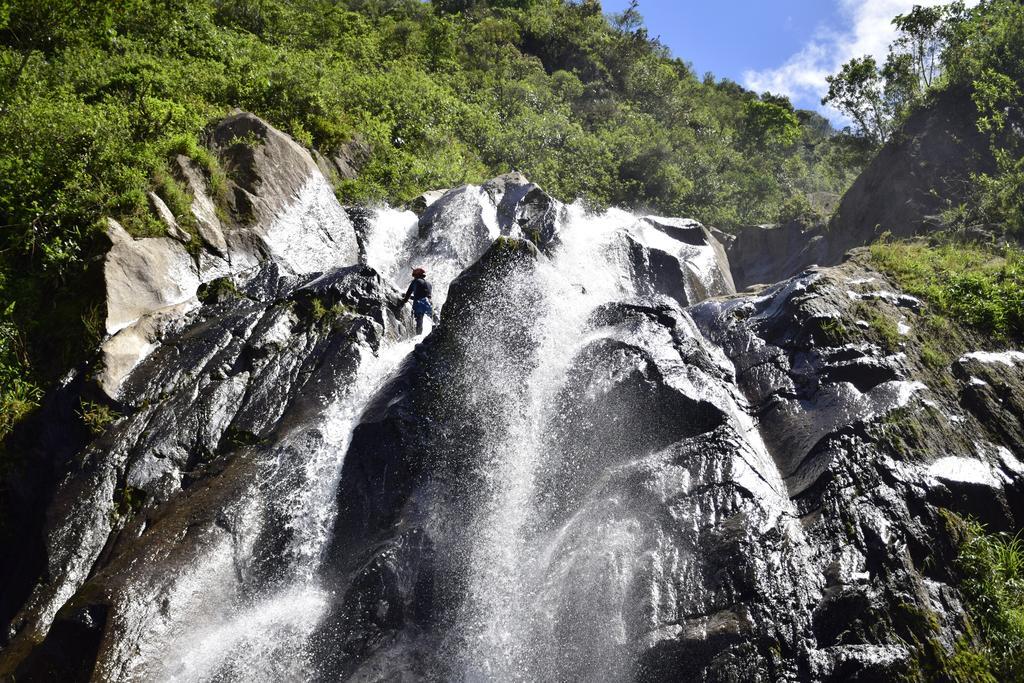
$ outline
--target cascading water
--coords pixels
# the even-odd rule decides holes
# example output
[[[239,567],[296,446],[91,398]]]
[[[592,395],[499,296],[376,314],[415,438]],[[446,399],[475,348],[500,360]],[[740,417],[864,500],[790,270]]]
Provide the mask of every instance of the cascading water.
[[[361,248],[366,269],[346,269],[290,284],[288,304],[273,299],[237,334],[249,351],[227,365],[204,371],[224,397],[247,385],[250,369],[274,377],[280,350],[290,344],[314,345],[326,373],[303,383],[301,398],[288,397],[289,412],[271,436],[251,441],[228,461],[237,489],[218,493],[217,532],[201,536],[173,576],[156,572],[125,584],[118,598],[118,627],[125,635],[112,645],[99,670],[106,678],[169,681],[330,679],[352,673],[343,640],[364,627],[346,599],[362,550],[338,547],[338,537],[375,544],[359,505],[377,508],[388,494],[387,466],[369,491],[344,479],[356,428],[399,401],[409,372],[439,373],[448,378],[411,411],[414,425],[439,458],[425,488],[446,493],[419,513],[438,550],[452,556],[438,568],[445,626],[433,632],[438,660],[415,675],[472,680],[629,679],[637,627],[632,592],[658,538],[622,496],[590,491],[620,455],[631,466],[656,447],[626,444],[635,420],[641,433],[658,431],[642,414],[575,415],[579,404],[615,394],[620,378],[661,373],[651,364],[680,365],[671,332],[657,325],[656,340],[631,341],[629,326],[600,320],[637,311],[671,310],[714,288],[717,263],[701,227],[667,219],[642,219],[617,209],[594,215],[581,207],[535,203],[510,211],[504,197],[524,202],[530,188],[495,185],[454,189],[423,215],[380,206],[363,222]],[[373,283],[376,273],[401,292],[414,266],[427,268],[439,309],[457,277],[461,284],[451,326],[406,364],[418,340],[388,338],[389,294]],[[368,296],[380,312],[347,318],[344,359],[322,353],[331,336],[323,326],[331,302],[317,298],[361,287],[377,287]],[[427,454],[381,451],[382,444],[360,444],[354,482],[393,457],[421,460]],[[595,348],[612,360],[606,374],[580,383]],[[578,447],[573,441],[603,431],[612,443]],[[397,595],[373,607],[369,619],[386,618]],[[668,350],[664,358],[641,358],[644,345]],[[365,677],[388,676],[389,664],[372,664]],[[309,347],[283,354],[293,361],[311,353]],[[542,240],[543,254],[523,239],[524,234]],[[537,255],[504,262],[501,252]],[[357,514],[339,515],[339,505],[356,505]],[[144,564],[158,569],[162,562],[153,554]],[[466,426],[445,432],[448,419]],[[334,301],[343,317],[349,300]],[[462,428],[473,446],[458,444]],[[395,665],[405,676],[416,666]]]
[[[621,229],[636,221],[631,215],[616,210],[600,216],[587,215],[581,206],[573,206],[559,231],[560,243],[551,259],[540,264],[535,281],[526,285],[540,289],[539,305],[531,309],[514,311],[534,333],[532,353],[536,361],[526,378],[494,378],[499,381],[523,381],[522,395],[510,405],[509,427],[486,445],[491,452],[482,459],[485,466],[483,502],[472,536],[477,540],[471,550],[471,572],[462,621],[467,646],[465,675],[470,679],[511,680],[535,680],[544,674],[543,658],[551,653],[539,648],[537,634],[549,617],[537,599],[546,570],[542,537],[551,531],[537,515],[535,481],[537,469],[552,457],[546,437],[550,417],[559,411],[558,401],[570,363],[588,339],[581,334],[594,310],[603,303],[635,296],[627,265],[616,249],[615,239]],[[493,370],[501,375],[500,363]]]
[[[309,677],[315,669],[315,655],[308,650],[308,639],[328,603],[330,588],[320,581],[318,569],[334,516],[337,483],[353,428],[375,393],[415,347],[417,338],[394,342],[383,339],[377,352],[363,344],[352,382],[323,397],[323,408],[313,422],[299,426],[262,454],[249,487],[223,515],[233,531],[231,537],[207,549],[170,587],[160,606],[152,605],[145,595],[135,595],[126,611],[138,628],[134,638],[126,638],[135,651],[122,654],[123,667],[109,673],[110,677],[167,681],[243,680],[258,681],[295,680]],[[386,208],[379,210],[367,236],[368,261],[400,286],[407,257],[402,257],[415,227],[415,215]],[[261,565],[273,565],[267,573]]]
[[[575,205],[565,208],[557,225],[557,239],[530,273],[502,280],[484,305],[495,310],[467,323],[462,385],[482,431],[479,452],[474,454],[477,485],[465,493],[466,527],[464,594],[457,597],[455,631],[446,638],[447,674],[469,680],[535,680],[556,677],[616,679],[628,677],[626,602],[635,567],[626,560],[645,544],[645,533],[629,514],[619,515],[613,500],[604,508],[586,506],[568,519],[552,514],[539,480],[565,464],[564,445],[552,436],[560,417],[572,408],[566,395],[570,369],[585,348],[602,336],[590,329],[595,312],[607,304],[658,299],[636,257],[636,247],[654,241],[662,250],[688,248],[624,211],[612,210],[596,216]],[[335,515],[335,496],[353,429],[386,380],[410,353],[417,340],[382,342],[377,352],[363,345],[351,382],[326,395],[317,417],[290,430],[270,448],[264,450],[248,488],[224,514],[232,535],[206,550],[174,583],[158,608],[146,605],[145,596],[135,596],[136,649],[113,676],[174,681],[299,679],[319,675],[319,654],[312,638],[336,588],[324,582],[320,567]],[[444,301],[450,283],[502,232],[484,190],[470,186],[458,192],[433,215],[434,227],[424,237],[421,222],[413,213],[381,206],[371,214],[363,233],[364,262],[402,290],[413,266],[426,266],[434,286],[436,307]],[[709,267],[704,253],[687,267]],[[586,617],[586,624],[572,625],[573,614]],[[582,532],[592,537],[585,547],[578,544]]]
[[[177,582],[162,609],[177,617],[164,623],[156,614],[150,614],[136,660],[128,673],[133,678],[173,681],[231,680],[270,681],[308,677],[315,664],[305,645],[326,605],[329,588],[318,583],[317,570],[333,517],[334,493],[351,432],[368,400],[413,348],[414,339],[383,346],[376,354],[367,347],[353,383],[332,396],[318,424],[305,425],[301,431],[290,435],[266,455],[249,490],[227,514],[235,531],[231,541],[209,549],[199,564]],[[271,548],[285,560],[274,580],[261,582],[250,576],[259,559],[256,541],[271,520],[283,525],[287,546]],[[306,447],[306,431],[319,431],[324,439],[313,448]]]

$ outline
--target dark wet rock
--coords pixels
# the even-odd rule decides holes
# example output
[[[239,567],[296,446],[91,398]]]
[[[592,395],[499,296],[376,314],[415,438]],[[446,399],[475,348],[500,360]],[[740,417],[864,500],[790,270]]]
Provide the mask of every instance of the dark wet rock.
[[[45,676],[55,651],[69,652],[67,666],[86,666],[86,660],[98,658],[102,678],[120,678],[118,667],[127,666],[126,634],[141,614],[132,596],[163,589],[191,562],[254,523],[245,514],[261,519],[256,546],[265,545],[264,561],[258,549],[244,581],[255,585],[281,573],[278,568],[287,558],[288,526],[270,491],[259,492],[260,486],[273,486],[275,464],[328,446],[315,425],[333,395],[346,391],[361,362],[385,340],[408,334],[408,320],[398,307],[400,295],[368,267],[356,266],[298,282],[269,264],[248,276],[246,294],[233,283],[178,323],[162,345],[133,370],[123,386],[118,409],[122,416],[103,434],[68,463],[46,517],[46,567],[18,618],[12,652],[31,652],[18,671],[30,676]],[[48,632],[43,644],[31,651],[25,646]],[[105,615],[85,624],[82,615]]]
[[[884,383],[906,378],[903,372],[888,359],[867,358],[839,362],[825,366],[821,374],[822,381],[827,383],[848,382],[854,385],[862,394]]]
[[[961,383],[960,396],[961,404],[991,430],[995,431],[1004,442],[1024,444],[1024,355],[1013,351],[1005,352],[967,354],[955,361],[952,367],[953,374]]]
[[[465,552],[467,528],[437,528],[430,513],[439,506],[471,515],[473,499],[465,493],[475,479],[484,426],[501,430],[503,409],[522,389],[501,381],[504,372],[520,375],[530,363],[529,349],[537,343],[531,325],[508,310],[525,296],[537,296],[533,274],[539,253],[530,241],[499,238],[476,263],[452,283],[440,326],[416,351],[410,363],[380,393],[354,432],[337,493],[338,509],[326,572],[339,598],[315,638],[322,678],[367,675],[381,665],[378,656],[382,643],[451,616]],[[438,665],[427,641],[408,644],[415,656]],[[490,376],[477,390],[477,400],[471,400],[471,377]],[[465,338],[476,339],[474,346],[462,343]]]
[[[851,324],[848,339],[827,338],[820,321],[855,319],[856,293],[892,286],[854,263],[839,268],[811,271],[756,296],[710,301],[683,312],[674,305],[613,304],[598,309],[586,326],[587,343],[574,353],[543,452],[560,454],[535,472],[538,518],[531,520],[549,567],[539,583],[518,588],[553,607],[527,635],[532,659],[520,664],[559,678],[595,674],[647,680],[895,680],[913,669],[916,655],[906,643],[934,641],[951,651],[965,626],[948,567],[954,551],[945,536],[940,507],[971,515],[973,501],[1011,496],[1022,480],[1012,455],[980,457],[968,432],[957,426],[959,396],[945,384],[927,385],[913,378],[919,368],[902,354],[889,354]],[[500,406],[514,405],[520,384],[461,386],[458,379],[471,367],[482,377],[501,364],[503,380],[528,376],[537,361],[527,361],[537,342],[528,331],[507,328],[475,351],[457,340],[495,333],[483,303],[501,308],[501,290],[487,290],[506,275],[497,246],[453,288],[443,325],[357,428],[338,501],[346,509],[335,526],[334,579],[344,596],[317,643],[327,665],[323,676],[387,677],[415,669],[421,677],[447,677],[459,670],[455,643],[473,581],[472,530],[488,505],[477,463],[491,441],[481,442],[480,421],[505,422]],[[952,495],[944,471],[946,457],[962,458],[1004,473],[987,494]],[[621,620],[631,656],[619,652],[600,627],[609,618]],[[919,315],[896,295],[873,299],[883,316]],[[620,548],[619,585],[600,582],[609,548]],[[1004,506],[1004,523],[1020,514]],[[656,604],[633,601],[659,595]]]

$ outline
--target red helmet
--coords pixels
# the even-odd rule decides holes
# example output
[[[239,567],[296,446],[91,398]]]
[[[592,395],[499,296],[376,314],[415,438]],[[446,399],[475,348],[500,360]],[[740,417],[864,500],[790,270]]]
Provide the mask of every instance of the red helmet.
[[[412,276],[415,278],[421,278],[426,276],[426,272],[422,267],[418,267],[412,270]]]

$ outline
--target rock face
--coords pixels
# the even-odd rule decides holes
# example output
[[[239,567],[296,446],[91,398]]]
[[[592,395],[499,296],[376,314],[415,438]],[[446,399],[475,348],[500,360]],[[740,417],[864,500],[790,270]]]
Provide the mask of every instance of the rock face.
[[[966,199],[972,173],[993,172],[995,168],[987,137],[978,131],[976,123],[977,112],[969,93],[948,91],[938,96],[937,101],[911,115],[901,129],[882,149],[843,197],[829,230],[840,235],[849,235],[857,244],[836,244],[831,253],[839,254],[853,246],[861,246],[886,230],[899,237],[912,235],[927,229],[944,209],[954,207]]]
[[[230,177],[230,212],[192,205],[203,247],[198,255],[172,238],[134,240],[111,223],[112,336],[103,344],[118,414],[76,454],[50,455],[55,484],[26,552],[41,559],[30,581],[20,575],[2,604],[19,604],[0,654],[0,674],[19,680],[506,680],[893,681],[912,675],[927,647],[951,651],[967,631],[953,567],[946,511],[979,517],[993,529],[1020,529],[1024,519],[1024,352],[967,352],[940,369],[922,359],[927,339],[923,302],[902,294],[857,253],[842,265],[806,270],[754,293],[736,295],[734,285],[760,276],[729,267],[734,248],[695,221],[564,206],[518,173],[425,197],[417,212],[365,208],[335,221],[314,161],[301,148],[260,121],[239,113],[217,128],[212,141]],[[427,265],[441,321],[423,340],[413,338],[400,290],[410,265]],[[196,193],[207,186],[201,169],[179,159],[180,172]],[[59,405],[66,420],[83,405]]]
[[[813,264],[830,265],[836,263],[828,243],[829,239],[820,227],[806,226],[797,221],[779,225],[742,226],[731,234],[721,236],[724,241],[736,286],[742,290],[758,284],[771,284],[793,276]],[[863,245],[851,243],[848,248]]]
[[[357,266],[322,275],[286,276],[273,262],[241,278],[217,280],[205,296],[207,303],[192,314],[180,316],[160,347],[137,367],[121,391],[125,415],[71,463],[76,475],[62,486],[49,513],[47,570],[13,623],[13,650],[49,631],[49,638],[16,669],[18,680],[98,678],[117,681],[135,675],[132,658],[166,630],[181,628],[178,611],[193,598],[172,588],[191,569],[193,581],[224,581],[217,566],[195,571],[196,558],[230,549],[240,534],[252,534],[256,548],[237,589],[257,583],[290,553],[301,553],[317,532],[290,518],[289,498],[278,490],[287,475],[296,488],[324,486],[338,435],[330,432],[329,407],[339,402],[359,400],[353,378],[386,340],[394,341],[407,333],[409,322],[397,308],[398,294],[371,269]],[[153,595],[164,595],[158,616],[145,604]],[[310,462],[319,448],[322,472]],[[74,651],[81,661],[60,653]]]
[[[918,360],[922,338],[908,332],[900,350],[885,348],[860,328],[839,335],[829,321],[856,319],[858,301],[871,301],[889,317],[919,321],[914,299],[875,296],[887,283],[857,264],[807,272],[758,296],[709,301],[683,311],[675,305],[610,304],[596,308],[576,333],[577,345],[561,356],[530,322],[510,312],[522,295],[499,286],[507,279],[541,282],[546,262],[524,257],[507,265],[494,249],[452,287],[442,329],[417,351],[417,364],[390,385],[356,431],[344,469],[327,582],[343,590],[315,642],[324,679],[451,678],[460,675],[660,680],[897,680],[915,667],[910,644],[931,639],[950,649],[963,631],[962,611],[948,571],[952,561],[940,508],[974,515],[983,499],[986,520],[996,528],[1018,528],[1023,518],[1016,493],[1023,484],[1018,440],[995,424],[1018,425],[1019,406],[992,399],[963,402],[983,385],[1008,396],[1024,368],[1022,354],[972,355],[957,361],[954,386],[938,380]],[[566,369],[559,389],[542,386],[554,366]],[[532,408],[538,399],[550,402],[538,434]],[[535,295],[530,310],[544,310],[544,295]],[[466,374],[486,381],[465,387]]]
[[[108,396],[118,400],[121,385],[128,373],[160,343],[163,321],[198,305],[195,295],[201,285],[223,276],[252,269],[269,260],[291,274],[320,272],[359,261],[355,230],[310,154],[293,140],[252,114],[237,112],[217,125],[211,133],[211,145],[226,173],[228,210],[222,222],[202,170],[191,160],[180,155],[176,160],[177,174],[194,196],[191,211],[203,244],[189,250],[185,245],[189,240],[164,202],[152,192],[150,199],[159,217],[167,226],[171,237],[132,239],[119,227],[108,231],[114,244],[106,259],[105,272],[107,312],[106,329],[112,337],[103,345],[104,363],[97,381]]]
[[[895,237],[907,237],[933,230],[942,212],[966,200],[972,174],[995,171],[987,138],[977,130],[975,108],[969,95],[962,92],[943,92],[933,103],[914,112],[846,192],[827,225],[807,226],[795,222],[779,226],[748,226],[737,230],[727,246],[737,285],[741,290],[755,284],[770,284],[792,276],[810,265],[833,265],[839,263],[847,251],[871,243],[886,231]]]
[[[729,261],[724,248],[707,228],[692,220],[648,216],[641,219],[630,228],[628,239],[634,260],[634,274],[642,288],[646,285],[651,293],[668,296],[684,306],[712,297],[736,292]],[[678,296],[681,291],[686,296]]]

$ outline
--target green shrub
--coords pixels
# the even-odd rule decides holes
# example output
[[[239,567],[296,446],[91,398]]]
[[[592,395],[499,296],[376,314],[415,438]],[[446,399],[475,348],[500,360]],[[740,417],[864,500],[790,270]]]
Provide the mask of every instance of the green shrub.
[[[83,423],[88,429],[92,435],[97,437],[102,435],[113,422],[120,416],[114,409],[107,405],[89,401],[82,401],[78,414]]]
[[[973,647],[966,647],[958,654],[961,664],[970,663],[973,670],[986,670],[988,676],[971,680],[996,680],[1009,683],[1024,681],[1024,543],[1019,534],[1015,536],[1004,533],[987,533],[984,527],[976,522],[962,519],[950,513],[946,513],[947,525],[957,541],[959,549],[957,567],[963,579],[960,587],[977,634],[978,643]]]
[[[978,244],[948,243],[931,246],[922,242],[896,242],[884,241],[871,246],[871,256],[877,266],[894,277],[906,292],[926,299],[939,312],[981,332],[1002,339],[1019,339],[1024,337],[1024,252],[1014,246],[999,250]]]
[[[36,386],[16,376],[0,392],[0,439],[6,437],[18,422],[38,406],[42,396],[42,391]]]
[[[806,224],[811,224],[822,220],[823,216],[817,213],[809,200],[805,195],[798,193],[785,200],[780,207],[777,219],[778,223],[785,223],[793,221],[797,221]]]

